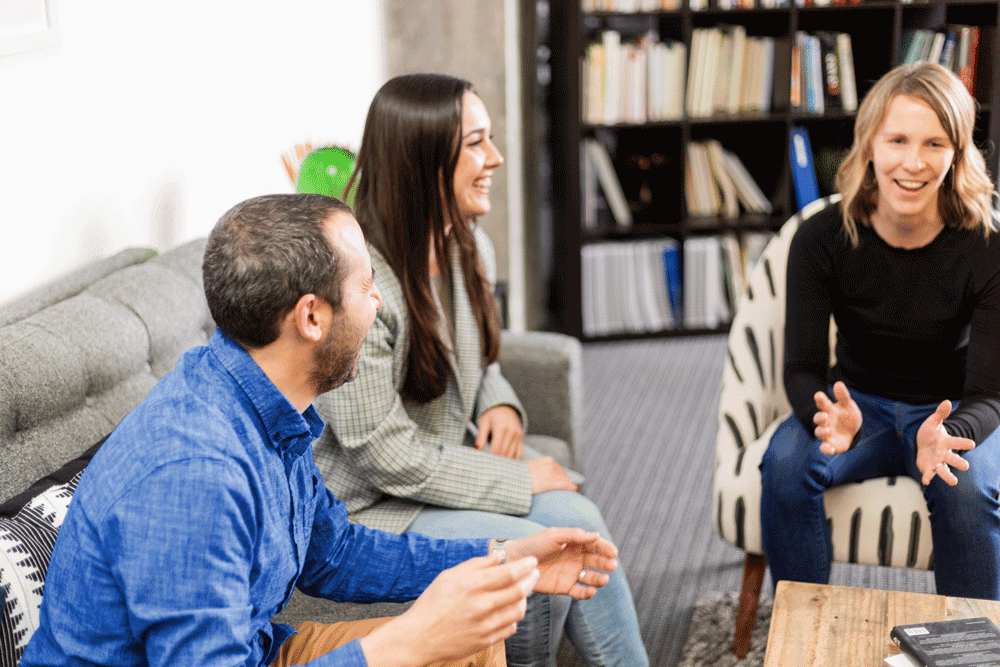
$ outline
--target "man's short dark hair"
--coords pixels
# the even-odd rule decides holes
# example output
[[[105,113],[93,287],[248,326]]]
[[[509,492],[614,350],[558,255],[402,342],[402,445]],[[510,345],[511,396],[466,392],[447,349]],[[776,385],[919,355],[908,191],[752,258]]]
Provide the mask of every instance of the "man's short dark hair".
[[[286,194],[256,197],[237,204],[220,218],[208,238],[202,267],[205,293],[210,311],[219,329],[235,341],[247,347],[256,348],[270,344],[278,338],[280,322],[304,294],[317,294],[337,311],[341,308],[342,285],[347,269],[337,249],[331,246],[324,232],[324,223],[336,212],[352,213],[351,208],[337,199],[315,194]]]

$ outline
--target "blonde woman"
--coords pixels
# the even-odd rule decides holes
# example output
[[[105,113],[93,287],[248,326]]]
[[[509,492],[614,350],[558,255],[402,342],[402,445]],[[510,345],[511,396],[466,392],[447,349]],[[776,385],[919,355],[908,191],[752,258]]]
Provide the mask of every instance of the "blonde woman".
[[[1000,600],[1000,515],[997,497],[1000,474],[1000,239],[994,232],[993,189],[980,152],[972,143],[976,104],[956,76],[937,64],[899,66],[882,77],[867,95],[856,118],[853,147],[836,176],[843,201],[804,220],[793,239],[788,257],[784,386],[795,413],[775,432],[761,465],[763,485],[762,520],[764,547],[773,578],[826,583],[830,573],[831,549],[822,493],[828,487],[875,477],[906,475],[922,482],[930,514],[937,590],[939,594]],[[828,330],[831,314],[837,324],[836,363],[830,370]]]

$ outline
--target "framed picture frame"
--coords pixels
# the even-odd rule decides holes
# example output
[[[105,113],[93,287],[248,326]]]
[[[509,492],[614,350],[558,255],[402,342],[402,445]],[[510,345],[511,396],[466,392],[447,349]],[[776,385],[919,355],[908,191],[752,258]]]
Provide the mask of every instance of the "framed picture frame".
[[[35,50],[54,47],[59,43],[56,6],[57,0],[1,0],[0,5],[0,57],[13,55]]]

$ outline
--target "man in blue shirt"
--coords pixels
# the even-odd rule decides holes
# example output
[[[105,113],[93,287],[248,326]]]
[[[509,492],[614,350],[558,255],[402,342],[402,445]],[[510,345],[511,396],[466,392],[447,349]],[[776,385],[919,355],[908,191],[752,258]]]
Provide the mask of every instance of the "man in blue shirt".
[[[590,598],[615,567],[616,547],[598,536],[575,529],[551,529],[517,541],[439,540],[412,533],[397,536],[348,523],[345,508],[325,487],[312,458],[311,444],[324,428],[311,403],[317,395],[355,377],[361,344],[381,303],[363,235],[349,208],[335,199],[314,195],[275,195],[247,200],[224,214],[208,239],[203,268],[206,297],[218,328],[207,346],[189,350],[106,440],[81,479],[52,553],[39,622],[20,665],[300,665],[305,655],[309,665],[423,665],[440,660],[456,660],[486,649],[513,633],[531,590]],[[373,628],[338,633],[350,641],[337,647],[324,631],[303,633],[269,619],[284,607],[295,586],[312,596],[363,602],[417,600],[407,612]]]

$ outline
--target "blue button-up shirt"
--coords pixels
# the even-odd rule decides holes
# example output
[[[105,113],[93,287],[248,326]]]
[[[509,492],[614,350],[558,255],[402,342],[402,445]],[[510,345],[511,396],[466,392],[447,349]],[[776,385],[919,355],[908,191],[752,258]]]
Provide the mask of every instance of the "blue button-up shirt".
[[[268,665],[293,629],[269,620],[286,605],[295,585],[310,595],[342,601],[401,601],[416,598],[441,570],[487,552],[487,540],[436,540],[412,533],[397,536],[349,523],[344,505],[327,490],[312,457],[311,443],[321,432],[324,424],[312,407],[299,414],[245,351],[217,330],[207,346],[188,350],[141,404],[125,417],[85,470],[57,539],[46,578],[39,628],[31,638],[20,665]],[[366,665],[360,645],[356,640],[309,665]]]

